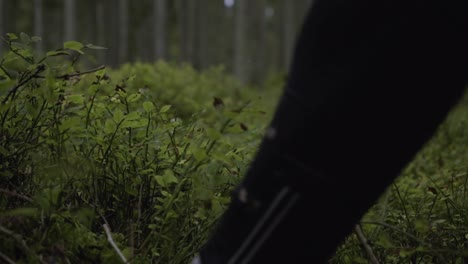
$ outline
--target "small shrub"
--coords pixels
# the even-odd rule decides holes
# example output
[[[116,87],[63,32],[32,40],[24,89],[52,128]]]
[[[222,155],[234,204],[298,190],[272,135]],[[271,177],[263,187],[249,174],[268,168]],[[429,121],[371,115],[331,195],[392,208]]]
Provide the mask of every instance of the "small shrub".
[[[66,263],[112,263],[120,261],[117,251],[108,241],[103,224],[111,228],[113,241],[125,257],[135,263],[187,263],[206,238],[212,226],[229,201],[230,190],[244,172],[257,146],[262,130],[269,118],[264,112],[259,96],[227,77],[218,68],[199,73],[188,66],[178,67],[166,63],[126,65],[114,72],[101,67],[79,71],[75,62],[87,48],[97,48],[76,42],[66,42],[63,49],[50,52],[42,59],[36,58],[32,46],[33,40],[24,34],[19,38],[10,33],[7,43],[10,48],[0,66],[0,193],[0,251],[5,259],[31,263],[55,261]]]

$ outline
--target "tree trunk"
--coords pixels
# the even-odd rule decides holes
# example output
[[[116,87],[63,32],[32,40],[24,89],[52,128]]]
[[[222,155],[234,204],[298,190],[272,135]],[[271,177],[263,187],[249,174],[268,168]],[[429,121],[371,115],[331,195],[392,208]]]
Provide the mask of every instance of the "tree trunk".
[[[195,52],[194,65],[198,70],[202,69],[206,67],[206,46],[205,39],[206,41],[207,28],[208,24],[206,23],[207,15],[207,7],[201,4],[196,4],[195,9],[196,7],[196,13],[195,11],[196,16],[195,21],[196,26],[195,31],[196,33],[194,42],[195,42],[194,49],[195,47]]]
[[[246,0],[236,0],[235,5],[235,26],[234,35],[235,33],[234,40],[234,73],[237,78],[242,82],[246,82],[246,66],[247,68],[246,61],[246,38],[245,34],[246,26],[245,28],[246,16],[246,10],[245,6],[246,4]]]
[[[249,79],[256,84],[260,84],[264,78],[266,74],[266,66],[265,62],[266,52],[266,44],[265,37],[267,29],[265,13],[265,0],[257,0],[251,2],[251,7],[249,8],[250,14],[252,27],[252,36],[250,39],[254,42],[249,45],[253,48],[250,51],[252,60],[251,65],[251,77],[247,79]]]
[[[128,19],[128,0],[119,0],[118,3],[119,20],[118,21],[119,26],[118,27],[119,31],[118,36],[119,41],[118,52],[118,64],[122,64],[128,60],[128,26],[129,26]]]
[[[167,59],[167,34],[166,30],[167,26],[167,15],[166,17],[167,9],[166,0],[154,0],[154,16],[155,20],[154,22],[155,26],[154,29],[154,49],[155,59],[158,60],[163,59]]]
[[[43,14],[43,5],[42,0],[34,0],[34,35],[43,38],[44,36],[43,25],[44,27]],[[43,52],[43,43],[41,40],[40,42],[36,44],[36,50],[39,54]]]
[[[292,1],[283,0],[283,27],[282,38],[283,48],[282,52],[283,56],[283,61],[282,65],[284,70],[288,69],[291,59],[292,51],[294,47],[296,31],[294,13],[294,2]]]
[[[64,39],[65,28],[64,23],[59,23],[56,21],[64,21],[65,12],[64,9],[63,1],[59,2],[55,1],[42,1],[43,11],[42,15],[43,25],[43,30],[46,29],[41,36],[43,44],[42,44],[45,49],[54,49],[61,48],[63,43]]]
[[[64,32],[64,37],[65,41],[75,40],[76,36],[76,17],[75,13],[76,7],[76,1],[74,0],[64,0],[64,21],[65,25]]]
[[[95,1],[81,1],[77,7],[76,12],[77,12],[78,22],[77,32],[78,40],[88,43],[96,44],[96,32],[97,30],[95,13],[93,12],[96,8],[98,1],[94,0]]]
[[[1,37],[5,37],[6,33],[13,33],[18,34],[16,25],[17,23],[14,15],[18,13],[17,6],[17,1],[0,0],[0,31]],[[0,47],[4,47],[4,50],[7,49],[4,44],[3,41],[0,41]]]
[[[4,0],[0,0],[0,36],[3,37],[4,37],[7,32],[4,31],[6,31],[4,23],[4,13],[6,13],[4,7]],[[4,52],[4,45],[3,41],[0,41],[0,54],[3,54]]]
[[[96,42],[96,45],[101,46],[107,46],[106,40],[105,35],[106,37],[104,14],[105,16],[104,9],[104,4],[103,0],[96,0],[95,5],[96,10],[95,8],[96,34],[95,38]],[[102,51],[98,52],[97,53],[97,59],[100,65],[101,64],[106,64],[106,54]]]
[[[183,62],[188,62],[192,64],[194,63],[194,48],[195,44],[196,14],[196,2],[192,0],[181,0],[180,13],[180,43],[180,60]]]

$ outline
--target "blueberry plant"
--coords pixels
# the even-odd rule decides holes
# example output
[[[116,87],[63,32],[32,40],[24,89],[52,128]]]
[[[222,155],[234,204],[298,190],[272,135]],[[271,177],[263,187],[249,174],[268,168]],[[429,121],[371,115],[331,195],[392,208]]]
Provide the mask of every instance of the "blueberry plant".
[[[34,51],[34,43],[41,40],[22,33],[19,37],[9,33],[5,41],[9,49],[0,61],[0,237],[0,259],[7,262],[46,263],[53,261],[64,263],[116,263],[120,261],[136,263],[186,263],[206,238],[210,229],[229,201],[229,191],[240,179],[256,148],[263,127],[268,119],[258,95],[249,91],[240,92],[241,85],[227,76],[218,68],[199,73],[188,66],[180,67],[161,62],[154,64],[128,64],[117,70],[108,70],[104,66],[80,69],[80,57],[89,49],[103,49],[93,45],[87,45],[74,41],[66,42],[62,48],[38,57]]]
[[[73,41],[65,42],[62,48],[41,55],[35,52],[34,45],[41,39],[23,34],[8,34],[2,39],[7,50],[0,57],[0,263],[188,263],[209,235],[211,229],[229,202],[230,190],[242,177],[256,150],[265,127],[271,117],[282,83],[274,79],[267,84],[266,96],[261,96],[257,89],[246,87],[227,75],[218,67],[199,72],[189,66],[163,62],[126,64],[117,69],[88,66],[80,60],[91,50],[104,48]],[[468,263],[468,168],[468,101],[465,97],[440,127],[438,132],[364,218],[331,259],[331,263]]]

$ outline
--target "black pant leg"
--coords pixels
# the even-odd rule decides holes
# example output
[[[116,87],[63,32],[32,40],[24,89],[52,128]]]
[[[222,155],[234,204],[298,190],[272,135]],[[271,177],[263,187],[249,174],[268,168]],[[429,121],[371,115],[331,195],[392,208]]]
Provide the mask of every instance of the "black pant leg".
[[[422,1],[318,0],[309,14],[299,38],[285,92],[257,155],[241,185],[234,191],[231,205],[222,218],[211,239],[201,251],[202,263],[305,263],[324,263],[356,223],[432,134],[462,93],[466,82],[467,64],[467,22],[459,10],[466,10],[466,4],[453,1]]]

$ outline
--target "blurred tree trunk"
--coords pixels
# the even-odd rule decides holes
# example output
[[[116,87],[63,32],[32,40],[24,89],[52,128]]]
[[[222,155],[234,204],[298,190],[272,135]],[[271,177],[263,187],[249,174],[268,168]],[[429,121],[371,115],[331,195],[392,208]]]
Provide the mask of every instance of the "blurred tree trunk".
[[[96,44],[96,32],[97,30],[95,13],[93,12],[96,8],[98,0],[92,1],[81,1],[77,7],[76,11],[78,19],[77,21],[78,25],[77,30],[77,34],[78,40],[83,42]]]
[[[207,34],[209,23],[207,19],[208,14],[206,5],[196,4],[196,28],[195,49],[196,55],[194,61],[194,66],[198,69],[204,69],[207,65],[206,42],[207,38]]]
[[[63,1],[42,1],[43,9],[43,21],[44,25],[43,29],[48,29],[42,33],[45,35],[42,36],[43,47],[46,49],[54,49],[61,48],[64,40],[64,35],[65,31],[64,24],[64,14],[65,16]]]
[[[76,1],[74,0],[64,0],[64,25],[65,23],[64,32],[64,37],[65,41],[75,40],[76,38],[76,18],[75,14],[76,6]]]
[[[131,10],[137,14],[145,14],[140,16],[130,15],[130,25],[129,38],[132,40],[139,40],[137,41],[132,41],[129,45],[130,51],[132,52],[131,57],[138,61],[147,62],[153,62],[156,58],[156,38],[155,33],[156,27],[155,0],[139,0],[137,7]]]
[[[0,0],[1,2],[0,24],[1,36],[4,37],[6,33],[13,33],[18,34],[16,24],[16,20],[14,15],[16,14],[17,10],[17,2],[15,1],[4,0]],[[1,45],[3,45],[3,43],[0,44]]]
[[[265,64],[266,48],[265,36],[268,29],[266,24],[265,7],[265,0],[257,0],[251,2],[252,5],[249,9],[250,14],[249,14],[252,19],[249,23],[251,23],[252,27],[252,38],[248,38],[254,42],[251,45],[251,59],[252,57],[251,66],[252,67],[251,74],[249,80],[259,85],[265,77],[267,68]]]
[[[44,21],[43,20],[43,5],[42,0],[34,0],[34,35],[42,37],[44,37],[43,34]],[[41,40],[40,42],[36,44],[36,48],[37,52],[42,53],[43,51],[43,43]]]
[[[192,0],[181,0],[180,3],[180,43],[180,61],[185,62],[194,63],[194,56],[196,20],[196,2]]]
[[[4,9],[4,0],[0,0],[0,35],[1,37],[5,37],[5,34],[8,33],[4,31],[6,31],[4,21],[4,16],[6,12],[4,11],[7,9]],[[0,41],[0,54],[3,54],[5,47],[4,49],[4,45],[3,41]]]
[[[104,4],[103,0],[96,0],[95,3],[95,18],[96,26],[95,35],[96,45],[101,46],[106,46],[106,42],[105,38],[106,34],[105,29],[105,24],[104,15],[105,17],[104,8]],[[106,63],[105,57],[105,53],[103,52],[97,52],[97,59],[102,65],[102,63]]]
[[[119,7],[117,0],[103,0],[104,2],[103,14],[104,22],[103,26],[104,26],[105,45],[108,49],[106,56],[106,63],[113,67],[117,66],[119,63],[120,30]]]
[[[234,34],[235,34],[234,41],[234,73],[237,78],[242,82],[246,82],[246,38],[245,34],[246,26],[245,28],[246,18],[246,10],[245,6],[246,4],[246,0],[235,0],[235,27]]]
[[[120,64],[126,62],[128,58],[128,35],[129,37],[128,30],[129,25],[128,20],[128,8],[129,8],[128,4],[128,0],[119,0],[118,3],[118,15],[119,13],[118,20],[118,64]]]
[[[154,18],[154,49],[155,59],[158,60],[163,59],[167,59],[167,32],[166,30],[168,26],[167,19],[167,5],[166,0],[154,0],[153,2],[154,8],[153,12]]]
[[[297,2],[297,7],[294,9],[297,11],[295,15],[297,20],[296,24],[296,36],[303,23],[310,8],[312,7],[314,0],[303,0]]]
[[[282,40],[282,52],[283,56],[282,67],[284,69],[288,69],[290,63],[292,52],[294,46],[296,31],[294,5],[297,2],[291,1],[283,0],[283,4],[282,8],[283,14],[283,19],[282,27],[283,25]]]
[[[6,32],[5,33],[4,22],[4,16],[6,12],[5,13],[4,4],[4,0],[0,0],[0,33],[2,37],[3,37]]]

